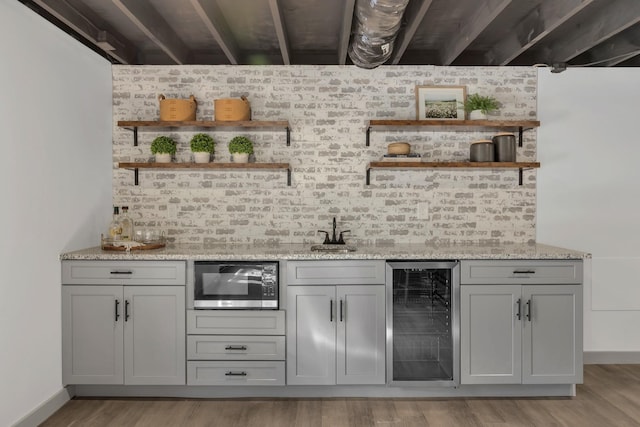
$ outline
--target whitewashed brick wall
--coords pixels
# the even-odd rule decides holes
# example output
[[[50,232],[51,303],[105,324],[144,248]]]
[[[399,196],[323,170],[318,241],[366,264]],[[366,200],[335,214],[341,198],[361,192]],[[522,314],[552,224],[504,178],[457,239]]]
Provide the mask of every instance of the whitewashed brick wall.
[[[365,147],[365,130],[368,119],[415,119],[415,85],[465,85],[468,93],[494,95],[503,106],[493,119],[536,119],[537,78],[535,69],[522,67],[481,67],[383,66],[370,71],[348,66],[113,66],[113,166],[113,205],[128,205],[138,227],[162,229],[171,241],[186,243],[236,242],[241,243],[316,243],[322,241],[317,229],[329,230],[332,218],[337,217],[339,229],[351,229],[351,243],[496,243],[527,242],[535,240],[536,208],[536,171],[524,171],[524,185],[519,187],[517,170],[371,170],[371,186],[365,183],[367,162],[379,160],[391,141],[408,141],[413,150],[434,161],[468,161],[470,141],[493,135],[491,131],[432,132],[427,129],[385,130],[373,128],[370,147]],[[117,127],[117,120],[159,120],[158,96],[161,92],[169,98],[186,98],[193,93],[198,101],[197,120],[213,120],[213,99],[249,95],[254,120],[289,120],[291,128],[291,147],[286,146],[284,129],[261,130],[218,128],[206,130],[216,141],[215,162],[229,162],[228,141],[236,135],[246,135],[255,141],[255,158],[260,162],[290,162],[292,169],[292,186],[287,186],[286,171],[140,170],[140,184],[134,187],[133,171],[116,168],[118,162],[150,160],[149,144],[158,135],[167,134],[178,141],[177,161],[190,161],[189,139],[199,130],[140,130],[138,147],[133,147],[133,132]],[[536,161],[536,130],[525,132],[524,147],[518,149],[518,161]]]

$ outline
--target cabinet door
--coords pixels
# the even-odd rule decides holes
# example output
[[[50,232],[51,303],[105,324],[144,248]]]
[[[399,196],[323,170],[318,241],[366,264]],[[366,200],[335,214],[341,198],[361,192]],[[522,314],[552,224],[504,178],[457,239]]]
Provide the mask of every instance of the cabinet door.
[[[571,384],[582,383],[583,379],[582,342],[582,287],[578,285],[548,285],[544,286],[523,286],[523,383],[530,384]]]
[[[185,290],[184,286],[130,286],[124,288],[125,310],[124,338],[125,342],[125,384],[146,385],[162,385],[185,384],[186,380],[185,372],[186,368]]]
[[[521,297],[521,285],[462,285],[461,290],[461,384],[521,384],[521,355],[522,323],[518,318],[519,308],[518,301]]]
[[[123,384],[123,327],[122,286],[62,286],[62,357],[63,361],[62,374],[64,384]]]
[[[287,384],[294,385],[328,385],[335,384],[336,370],[335,351],[336,329],[336,302],[334,286],[288,286],[287,291]]]
[[[385,339],[386,335],[385,308],[385,286],[378,285],[359,286],[337,286],[337,347],[336,351],[337,369],[337,384],[385,384]]]

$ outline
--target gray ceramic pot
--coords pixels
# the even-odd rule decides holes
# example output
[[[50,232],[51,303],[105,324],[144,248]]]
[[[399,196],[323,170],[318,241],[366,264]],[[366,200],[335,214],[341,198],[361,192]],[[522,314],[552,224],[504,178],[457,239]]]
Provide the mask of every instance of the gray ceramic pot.
[[[494,144],[489,140],[480,140],[472,143],[470,147],[470,162],[494,162]]]
[[[499,133],[492,138],[493,143],[495,147],[495,157],[496,161],[501,162],[516,162],[516,140],[514,134],[510,133]]]

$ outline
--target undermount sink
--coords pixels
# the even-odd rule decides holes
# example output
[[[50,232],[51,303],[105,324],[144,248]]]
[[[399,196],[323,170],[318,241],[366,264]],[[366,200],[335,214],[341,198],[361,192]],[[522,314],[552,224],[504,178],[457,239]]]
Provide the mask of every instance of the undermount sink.
[[[356,251],[356,248],[354,246],[339,244],[321,244],[319,245],[315,245],[311,246],[311,251],[324,252],[339,253],[343,253]]]

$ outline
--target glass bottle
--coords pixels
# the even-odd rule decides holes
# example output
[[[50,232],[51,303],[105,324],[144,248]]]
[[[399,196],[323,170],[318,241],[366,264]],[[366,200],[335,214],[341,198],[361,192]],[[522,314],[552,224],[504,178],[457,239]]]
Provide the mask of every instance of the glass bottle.
[[[111,222],[109,226],[109,237],[115,241],[122,239],[122,227],[119,216],[119,208],[116,206],[114,206],[113,211],[113,217]]]
[[[133,240],[134,234],[134,229],[133,220],[129,217],[128,212],[128,206],[122,206],[122,213],[120,216],[120,221],[122,229],[122,240],[129,241]]]

